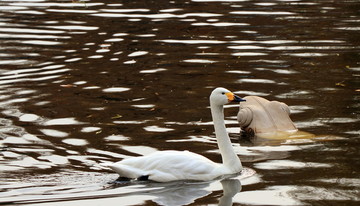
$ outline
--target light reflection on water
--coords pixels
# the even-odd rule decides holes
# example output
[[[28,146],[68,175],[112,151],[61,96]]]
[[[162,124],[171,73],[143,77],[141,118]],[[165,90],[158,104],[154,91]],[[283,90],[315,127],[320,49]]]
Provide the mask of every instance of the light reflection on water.
[[[11,191],[1,195],[10,197],[5,201],[30,204],[36,204],[43,203],[43,205],[50,204],[72,205],[91,200],[91,204],[98,204],[99,199],[102,203],[113,204],[125,203],[130,204],[143,204],[149,199],[160,205],[186,205],[194,202],[198,199],[211,194],[211,191],[219,191],[223,190],[223,194],[219,201],[219,205],[231,205],[233,196],[240,192],[242,185],[246,185],[260,180],[253,176],[253,170],[246,168],[244,174],[237,177],[219,181],[205,182],[172,182],[168,183],[138,182],[139,181],[129,183],[115,182],[109,183],[111,177],[104,178],[100,173],[85,173],[81,175],[73,174],[66,172],[61,176],[57,177],[55,183],[46,183],[42,186],[38,186],[35,190],[30,191],[22,188],[30,187],[32,183],[24,183],[17,185],[16,192]],[[86,179],[92,179],[93,183],[85,188],[80,182]],[[68,186],[56,186],[58,182],[67,183]],[[77,177],[75,181],[67,178],[67,176],[75,176]],[[36,194],[48,194],[46,199]],[[21,192],[23,197],[15,197]],[[243,180],[241,184],[239,180]],[[30,198],[23,198],[27,196]]]
[[[356,177],[359,133],[358,120],[359,80],[359,46],[355,38],[359,20],[355,1],[324,2],[296,1],[194,0],[185,3],[160,1],[156,4],[146,4],[136,1],[99,2],[81,1],[58,2],[30,0],[26,1],[2,1],[0,17],[0,66],[0,179],[1,203],[9,198],[28,200],[47,194],[70,200],[67,204],[77,204],[81,201],[95,204],[96,200],[86,198],[92,195],[101,195],[110,203],[124,201],[133,204],[142,204],[150,200],[158,204],[175,203],[180,204],[214,204],[223,203],[288,205],[307,204],[331,204],[334,200],[349,205],[358,201],[358,186],[347,182],[359,182]],[[236,120],[237,105],[226,106],[226,123],[236,150],[245,166],[257,170],[257,175],[240,180],[243,192],[233,188],[239,186],[237,180],[228,185],[218,181],[196,185],[154,186],[149,193],[145,188],[153,183],[121,185],[108,185],[118,177],[100,164],[165,149],[190,150],[206,156],[215,161],[220,161],[208,108],[208,94],[216,86],[228,87],[240,96],[255,95],[286,102],[292,110],[292,116],[298,129],[316,134],[314,139],[269,140],[259,139],[250,142],[242,140],[238,146],[239,130]],[[226,188],[232,188],[229,198],[219,198]],[[73,192],[82,194],[74,199],[69,195]]]

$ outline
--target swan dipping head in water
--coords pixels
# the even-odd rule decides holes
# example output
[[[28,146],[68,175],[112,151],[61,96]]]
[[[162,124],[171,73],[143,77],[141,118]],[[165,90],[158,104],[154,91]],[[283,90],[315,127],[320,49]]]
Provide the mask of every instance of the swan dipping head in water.
[[[210,95],[210,104],[211,110],[217,142],[222,158],[222,163],[216,163],[201,155],[187,151],[176,151],[172,150],[164,151],[158,151],[146,156],[134,157],[128,158],[118,162],[108,165],[112,169],[119,174],[121,178],[138,179],[146,179],[159,182],[166,182],[180,180],[188,180],[209,181],[224,175],[228,175],[238,173],[242,171],[242,167],[241,162],[237,155],[233,149],[225,125],[224,118],[223,105],[232,102],[240,102],[245,100],[235,95],[225,88],[215,88]]]

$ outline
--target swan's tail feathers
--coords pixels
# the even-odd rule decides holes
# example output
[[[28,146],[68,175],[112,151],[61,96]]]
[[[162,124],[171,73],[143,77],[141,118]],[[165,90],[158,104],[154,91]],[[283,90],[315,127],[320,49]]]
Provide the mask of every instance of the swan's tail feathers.
[[[115,164],[117,163],[110,165],[109,166],[109,167],[120,175],[120,177],[124,177],[132,179],[135,179],[142,176],[147,176],[147,174],[143,173],[145,172],[141,170],[130,166],[121,164]]]

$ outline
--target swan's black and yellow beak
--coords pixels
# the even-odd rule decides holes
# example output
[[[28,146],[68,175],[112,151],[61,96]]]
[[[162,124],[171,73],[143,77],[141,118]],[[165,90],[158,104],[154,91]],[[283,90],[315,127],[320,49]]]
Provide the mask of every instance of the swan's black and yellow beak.
[[[226,95],[228,99],[229,102],[239,102],[246,101],[245,99],[241,98],[240,97],[236,95],[231,92],[227,92],[229,93],[226,93]]]

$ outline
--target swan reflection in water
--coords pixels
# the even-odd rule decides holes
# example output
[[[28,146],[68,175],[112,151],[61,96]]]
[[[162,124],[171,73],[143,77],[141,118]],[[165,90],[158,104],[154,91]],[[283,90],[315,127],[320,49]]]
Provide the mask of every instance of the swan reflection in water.
[[[239,192],[242,190],[241,183],[238,179],[225,179],[221,181],[221,182],[223,189],[223,196],[220,198],[218,206],[223,206],[232,205],[233,201],[233,197]]]
[[[187,205],[193,203],[200,198],[205,197],[209,195],[215,191],[221,190],[222,186],[223,194],[219,201],[219,205],[223,206],[232,205],[233,201],[232,199],[236,194],[240,192],[242,187],[240,182],[239,177],[229,177],[231,178],[226,178],[219,181],[207,182],[177,182],[159,183],[153,182],[146,186],[151,187],[162,187],[159,189],[147,192],[146,194],[155,197],[155,198],[151,200],[160,205],[166,205],[170,206],[175,205]]]

